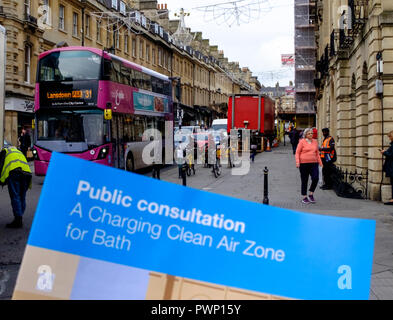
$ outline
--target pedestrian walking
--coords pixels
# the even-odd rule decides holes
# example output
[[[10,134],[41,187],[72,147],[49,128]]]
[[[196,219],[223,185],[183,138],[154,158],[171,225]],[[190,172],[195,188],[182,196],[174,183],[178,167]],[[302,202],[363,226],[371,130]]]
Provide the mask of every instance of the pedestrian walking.
[[[313,132],[313,139],[318,139],[318,135],[317,128],[314,127],[312,128]]]
[[[177,148],[176,151],[176,161],[178,165],[178,171],[179,179],[181,179],[183,174],[182,167],[184,166],[186,159],[185,161],[186,155],[186,151],[185,146],[180,144]]]
[[[333,187],[333,181],[332,177],[334,170],[334,163],[337,157],[335,147],[335,143],[334,139],[330,135],[328,127],[321,130],[322,131],[324,138],[321,149],[319,149],[321,154],[321,158],[323,165],[322,174],[324,183],[321,187],[321,189],[326,190],[331,190]]]
[[[296,149],[298,145],[300,136],[300,132],[295,128],[297,127],[292,126],[290,131],[289,133],[290,143],[292,144],[293,154],[297,153],[296,152]]]
[[[27,157],[27,152],[28,150],[31,146],[31,140],[30,136],[25,127],[23,127],[21,133],[21,134],[18,139],[19,141],[19,147],[25,157]]]
[[[0,184],[3,186],[7,184],[14,216],[14,220],[5,226],[8,228],[20,228],[23,226],[22,219],[26,206],[26,194],[28,189],[31,188],[32,174],[26,158],[20,150],[13,146],[10,146],[2,149],[0,153],[0,170],[1,174],[0,179]]]
[[[390,182],[392,186],[392,196],[390,201],[383,203],[386,205],[393,205],[393,131],[388,132],[388,137],[391,141],[390,146],[387,150],[379,149],[382,155],[385,156],[385,161],[383,165],[383,172],[385,172],[386,176],[390,178]]]
[[[251,152],[250,157],[252,161],[253,162],[254,162],[257,151],[257,145],[255,141],[251,144]]]
[[[307,204],[316,202],[314,198],[314,193],[318,183],[319,179],[319,172],[318,165],[321,166],[323,165],[321,159],[318,148],[318,142],[313,138],[313,130],[310,128],[304,130],[304,138],[300,140],[297,148],[295,157],[296,159],[296,167],[299,168],[301,179],[301,189],[302,203]],[[311,185],[309,189],[309,194],[307,197],[308,180],[311,175]]]

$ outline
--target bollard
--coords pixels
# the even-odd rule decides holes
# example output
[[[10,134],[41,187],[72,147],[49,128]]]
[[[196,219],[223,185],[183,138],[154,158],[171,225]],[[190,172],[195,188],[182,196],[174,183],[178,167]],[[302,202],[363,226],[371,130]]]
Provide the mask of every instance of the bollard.
[[[186,176],[187,176],[186,172],[187,168],[187,164],[185,162],[182,166],[181,170],[182,174],[182,180],[183,186],[187,186],[186,181]]]
[[[264,195],[263,204],[269,205],[268,192],[268,173],[269,171],[266,166],[264,170]]]
[[[153,162],[153,166],[152,177],[156,179],[160,180],[160,166],[159,164],[155,164],[155,162]]]

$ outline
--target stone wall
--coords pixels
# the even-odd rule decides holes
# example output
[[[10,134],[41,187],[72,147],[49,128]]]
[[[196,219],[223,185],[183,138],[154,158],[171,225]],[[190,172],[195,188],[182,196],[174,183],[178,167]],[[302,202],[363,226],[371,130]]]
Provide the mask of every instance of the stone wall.
[[[338,49],[337,55],[329,60],[329,76],[323,80],[323,85],[320,89],[321,96],[317,103],[318,109],[318,128],[329,127],[331,130],[331,134],[336,140],[338,159],[336,164],[340,167],[351,171],[364,172],[368,169],[369,177],[368,190],[370,199],[379,201],[381,197],[382,165],[383,161],[378,148],[387,148],[389,144],[386,134],[393,129],[393,10],[393,1],[371,0],[364,9],[368,11],[368,15],[364,25],[354,37],[353,44],[347,49]],[[339,12],[340,1],[323,2],[323,20],[319,22],[319,56],[327,45],[331,43],[327,36],[333,31],[332,26],[336,24],[337,15],[332,13]],[[384,71],[382,75],[377,74],[377,63],[376,56],[378,52],[382,52],[384,64]],[[376,82],[379,78],[383,80],[384,86],[383,97],[376,94]],[[386,185],[389,181],[385,178],[382,183]]]

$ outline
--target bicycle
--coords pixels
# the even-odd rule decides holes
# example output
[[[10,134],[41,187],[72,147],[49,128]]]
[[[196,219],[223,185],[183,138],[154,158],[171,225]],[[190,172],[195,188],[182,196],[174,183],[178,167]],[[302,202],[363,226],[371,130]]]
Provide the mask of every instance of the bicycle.
[[[209,153],[208,144],[206,143],[204,148],[203,151],[204,149],[204,154],[201,155],[203,164],[203,167],[206,168],[210,167],[209,162],[208,164],[209,157]]]
[[[228,160],[228,168],[232,168],[235,167],[234,160],[235,148],[231,147],[228,147],[226,151],[226,155]]]

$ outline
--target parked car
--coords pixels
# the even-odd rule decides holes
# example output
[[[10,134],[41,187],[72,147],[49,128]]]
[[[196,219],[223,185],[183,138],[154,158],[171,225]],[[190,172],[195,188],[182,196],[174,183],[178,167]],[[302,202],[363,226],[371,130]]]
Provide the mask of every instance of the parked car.
[[[184,133],[182,129],[181,132],[177,131],[174,135],[174,148],[176,149],[180,144],[183,146],[185,146],[189,144],[191,136],[191,133],[186,131]]]
[[[212,135],[215,141],[216,145],[224,143],[223,142],[223,140],[228,139],[228,135],[226,131],[222,130],[215,131],[213,130],[211,131],[209,131]]]
[[[212,142],[214,142],[214,136],[209,132],[200,132],[202,133],[198,133],[194,134],[194,138],[197,144],[197,146],[200,150],[204,150],[203,149],[206,144],[210,147]]]
[[[226,119],[215,119],[212,124],[212,128],[214,131],[223,130],[227,131],[227,126],[228,120]]]
[[[200,126],[181,126],[181,130],[184,132],[188,131],[189,132],[193,134],[198,132],[201,131]],[[175,127],[174,130],[175,135],[176,133],[179,129],[179,127]]]

